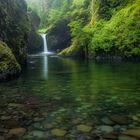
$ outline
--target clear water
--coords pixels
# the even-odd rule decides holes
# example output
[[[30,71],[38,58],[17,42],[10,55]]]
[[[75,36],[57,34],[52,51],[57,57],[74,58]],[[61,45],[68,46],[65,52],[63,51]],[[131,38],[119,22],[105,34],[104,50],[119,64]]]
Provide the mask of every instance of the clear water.
[[[7,83],[0,84],[0,88],[2,93],[7,92],[12,92],[10,91],[17,92],[23,92],[28,94],[41,96],[46,99],[56,100],[61,103],[61,106],[66,107],[75,106],[79,107],[85,104],[93,104],[96,106],[103,108],[106,106],[108,110],[114,111],[122,108],[127,110],[124,111],[138,111],[140,100],[140,63],[123,62],[117,63],[112,62],[112,63],[107,62],[107,63],[94,62],[92,61],[74,60],[66,58],[61,58],[53,56],[33,55],[35,56],[29,56],[28,61],[28,67],[24,71],[23,75],[19,78],[15,80],[11,81]]]
[[[66,115],[68,112],[69,116],[76,116],[91,120],[93,115],[96,115],[100,117],[105,115],[118,114],[132,115],[140,112],[139,107],[140,109],[140,63],[122,62],[107,62],[105,63],[82,60],[77,60],[66,58],[62,58],[55,56],[34,55],[28,57],[28,67],[24,71],[22,75],[18,79],[4,83],[0,83],[0,90],[1,94],[16,94],[26,94],[32,96],[36,96],[40,99],[45,102],[54,101],[57,109],[53,112],[60,114],[60,116]]]

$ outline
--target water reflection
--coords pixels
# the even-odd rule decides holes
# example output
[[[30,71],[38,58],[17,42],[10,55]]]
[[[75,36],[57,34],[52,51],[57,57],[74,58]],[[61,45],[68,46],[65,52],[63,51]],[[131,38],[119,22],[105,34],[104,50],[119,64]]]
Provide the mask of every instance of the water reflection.
[[[43,70],[42,68],[43,72],[42,70],[43,76],[46,80],[48,77],[48,57],[49,56],[45,55],[43,57]]]

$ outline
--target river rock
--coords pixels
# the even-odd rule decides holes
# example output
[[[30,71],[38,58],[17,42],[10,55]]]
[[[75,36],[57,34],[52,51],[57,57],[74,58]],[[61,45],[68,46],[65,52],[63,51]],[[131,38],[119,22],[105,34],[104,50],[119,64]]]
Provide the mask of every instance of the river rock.
[[[78,125],[77,127],[77,131],[78,130],[82,132],[90,132],[92,129],[92,127],[88,125],[80,124],[82,125]]]
[[[34,123],[33,126],[35,129],[40,130],[44,130],[45,129],[43,125],[41,124],[43,123]]]
[[[21,108],[25,106],[22,104],[13,103],[9,103],[8,106],[10,107],[17,108]]]
[[[45,139],[47,136],[46,137],[46,132],[41,131],[37,130],[34,130],[28,133],[28,137],[31,139],[33,137],[41,139]]]
[[[129,117],[117,115],[114,115],[110,117],[112,121],[113,121],[118,124],[125,125],[123,124],[128,124],[129,123],[128,118]]]
[[[105,125],[102,125],[97,128],[97,129],[105,133],[109,133],[114,131],[113,127]]]
[[[109,117],[105,117],[101,119],[102,122],[107,125],[113,125],[115,123],[108,118]]]
[[[8,130],[4,128],[0,128],[0,133],[7,133],[8,131]]]
[[[78,119],[74,119],[73,122],[72,120],[73,124],[78,124],[83,120],[80,118],[76,118]]]
[[[5,127],[6,128],[11,129],[12,128],[16,128],[20,127],[20,125],[19,121],[12,119],[8,120],[3,122],[3,123]]]
[[[24,128],[14,128],[10,130],[8,134],[8,137],[15,136],[19,137],[23,136],[26,132],[26,129]]]
[[[120,125],[117,125],[113,126],[114,129],[118,131],[119,129],[120,131],[121,127]]]
[[[107,139],[116,140],[118,137],[118,133],[116,132],[110,132],[112,133],[107,133],[103,135],[103,138]]]
[[[139,140],[137,139],[136,138],[123,135],[122,135],[118,137],[118,140]]]
[[[60,129],[52,129],[51,132],[51,134],[58,137],[62,137],[63,136],[67,133],[66,130]]]
[[[2,136],[0,136],[0,140],[4,140],[6,139]]]
[[[140,139],[140,129],[130,129],[125,131],[121,134],[123,134],[135,137]]]
[[[10,118],[11,120],[11,116],[2,116],[1,115],[0,120],[5,121],[9,120]]]

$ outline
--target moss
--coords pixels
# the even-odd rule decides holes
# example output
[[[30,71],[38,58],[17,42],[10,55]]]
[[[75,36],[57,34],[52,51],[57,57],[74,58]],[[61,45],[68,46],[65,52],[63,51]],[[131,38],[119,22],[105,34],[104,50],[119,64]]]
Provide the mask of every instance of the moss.
[[[11,49],[16,58],[20,64],[25,63],[27,57],[26,52],[27,54],[27,47],[29,28],[29,21],[27,15],[27,6],[24,0],[19,0],[21,1],[16,0],[10,1],[4,1],[4,0],[0,2],[0,32],[1,30],[0,36],[0,40],[4,41]],[[9,5],[11,6],[6,6]]]
[[[21,68],[16,59],[11,50],[5,43],[0,41],[0,80],[8,78],[12,76],[14,76],[20,73],[21,69]]]
[[[39,33],[46,33],[47,31],[47,29],[45,28],[41,28],[43,29],[39,29],[38,32]]]
[[[59,53],[59,55],[64,56],[70,57],[69,56],[71,57],[72,56],[82,56],[83,54],[82,53],[82,49],[80,45],[78,45],[78,41],[76,40],[75,40],[70,47],[66,48]]]

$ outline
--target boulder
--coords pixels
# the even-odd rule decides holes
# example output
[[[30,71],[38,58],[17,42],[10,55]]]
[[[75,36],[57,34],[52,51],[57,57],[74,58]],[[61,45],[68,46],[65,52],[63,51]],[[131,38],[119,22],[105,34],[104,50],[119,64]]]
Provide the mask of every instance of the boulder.
[[[16,59],[11,50],[4,42],[0,41],[0,80],[4,80],[10,77],[15,76],[16,76],[20,73],[21,69],[20,65],[19,64]]]

